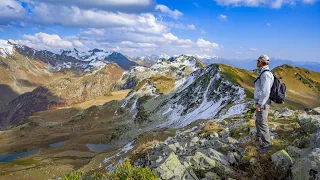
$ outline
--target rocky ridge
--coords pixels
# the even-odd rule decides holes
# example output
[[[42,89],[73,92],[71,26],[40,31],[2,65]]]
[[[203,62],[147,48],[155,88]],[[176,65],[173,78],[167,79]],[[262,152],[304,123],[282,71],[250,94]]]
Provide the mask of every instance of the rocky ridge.
[[[299,180],[306,179],[318,180],[320,177],[320,115],[317,108],[308,114],[303,111],[294,111],[285,108],[278,111],[271,111],[269,120],[270,133],[272,138],[272,149],[266,154],[260,156],[257,152],[258,145],[254,143],[255,132],[256,132],[254,120],[243,116],[236,116],[219,121],[215,120],[199,120],[186,127],[177,129],[175,134],[164,141],[158,141],[150,140],[143,145],[131,143],[132,149],[129,153],[111,157],[107,157],[104,162],[100,165],[100,169],[106,167],[107,170],[113,170],[116,165],[122,163],[125,159],[130,158],[132,163],[135,167],[148,167],[161,179],[185,179],[189,180],[201,179],[205,180],[214,179],[289,179]]]

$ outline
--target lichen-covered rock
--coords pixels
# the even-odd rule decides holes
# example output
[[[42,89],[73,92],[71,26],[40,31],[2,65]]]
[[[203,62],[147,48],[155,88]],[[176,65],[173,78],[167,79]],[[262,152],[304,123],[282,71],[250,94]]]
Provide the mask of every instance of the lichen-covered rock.
[[[320,128],[313,136],[312,138],[313,148],[320,148]]]
[[[216,173],[211,172],[207,172],[205,175],[205,178],[201,179],[204,180],[221,180],[221,176],[220,178]]]
[[[228,159],[225,155],[220,152],[215,150],[216,149],[209,148],[207,149],[199,149],[199,153],[200,152],[217,161],[224,165],[228,166],[230,165],[228,161]]]
[[[230,136],[230,133],[229,128],[226,128],[220,132],[219,135],[224,138],[226,138]]]
[[[314,108],[313,111],[314,111],[318,114],[320,115],[320,107],[316,107],[318,108]]]
[[[293,161],[289,154],[284,150],[281,150],[273,154],[271,158],[272,158],[272,161],[275,165],[280,166],[286,168],[290,167],[293,163]]]
[[[190,175],[189,174],[185,167],[183,166],[176,155],[172,152],[168,157],[160,166],[155,169],[154,170],[154,171],[157,175],[163,179],[174,179],[178,180],[183,179],[183,177]]]
[[[232,164],[237,164],[237,162],[236,158],[232,152],[228,152],[227,156],[228,158],[229,163]]]
[[[293,145],[301,149],[304,148],[310,147],[312,142],[311,141],[310,137],[306,136],[299,138],[294,140],[292,143]]]
[[[320,130],[320,115],[299,115],[298,118],[298,122],[305,131],[312,132],[316,132],[319,128]]]
[[[291,110],[288,108],[284,108],[280,109],[281,110],[275,112],[274,115],[275,119],[282,118],[286,118],[293,117],[295,115],[295,111]]]
[[[293,146],[289,145],[291,146],[286,147],[286,150],[291,157],[296,159],[301,157],[302,153],[302,150],[300,148]]]
[[[228,137],[227,140],[228,143],[232,144],[239,143],[239,141],[231,137]]]
[[[315,148],[310,154],[303,158],[298,159],[295,163],[291,169],[292,177],[293,180],[319,180],[320,178],[320,148]]]
[[[221,176],[225,176],[230,174],[233,172],[231,168],[228,167],[213,159],[212,159],[200,152],[195,152],[197,153],[193,156],[186,157],[185,162],[186,164],[184,165],[188,168],[191,168],[197,171],[205,171],[212,170]]]
[[[199,143],[199,137],[196,136],[192,138],[190,144],[190,146],[197,146]]]

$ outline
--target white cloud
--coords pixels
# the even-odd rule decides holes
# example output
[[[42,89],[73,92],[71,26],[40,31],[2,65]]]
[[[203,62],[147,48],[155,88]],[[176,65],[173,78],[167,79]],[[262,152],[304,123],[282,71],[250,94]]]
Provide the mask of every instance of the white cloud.
[[[196,28],[194,24],[190,24],[186,26],[189,28],[187,29],[196,30]]]
[[[179,19],[179,17],[183,15],[183,13],[177,10],[178,9],[172,10],[166,6],[164,5],[158,4],[160,5],[156,5],[155,10],[159,10],[161,12],[166,14],[171,17],[175,19]]]
[[[219,17],[219,19],[224,21],[227,20],[227,16],[222,14],[220,14]]]
[[[310,4],[315,2],[317,0],[215,0],[218,5],[225,6],[246,6],[253,7],[264,6],[274,8],[280,8],[284,5],[288,5],[292,6],[296,5],[297,2],[308,3]]]
[[[91,10],[81,9],[77,7],[73,6],[69,7],[65,6],[59,6],[41,3],[35,6],[33,13],[34,13],[33,21],[44,24],[57,24],[65,26],[78,27],[99,28],[118,27],[122,27],[127,28],[133,31],[136,31],[150,33],[162,33],[168,30],[162,23],[155,18],[155,16],[150,13],[143,13],[139,15],[133,14],[108,12],[99,10]]]
[[[49,3],[57,5],[57,4],[71,6],[75,6],[86,9],[94,8],[95,9],[99,9],[116,12],[122,11],[120,12],[139,12],[149,10],[156,4],[153,0],[37,0],[38,2],[42,2]]]
[[[21,3],[15,0],[1,0],[0,7],[0,25],[3,24],[5,25],[11,21],[16,20],[21,20],[25,17],[26,13],[26,10],[22,7]]]
[[[81,41],[78,40],[74,40],[73,43],[74,46],[79,47],[83,47],[84,46]]]
[[[206,34],[206,30],[205,32],[202,28],[200,31],[201,34]]]
[[[173,35],[172,33],[166,33],[168,34],[164,34],[163,36],[170,41],[173,41],[178,40],[178,37]]]
[[[205,40],[201,38],[199,38],[196,43],[198,46],[198,47],[203,48],[219,48],[219,45],[217,43],[213,43],[209,41]]]
[[[200,7],[199,3],[195,2],[193,2],[193,5],[198,8]]]
[[[9,40],[12,41],[14,43],[19,44],[26,45],[33,48],[38,49],[44,49],[53,51],[57,51],[61,49],[67,49],[75,47],[81,47],[83,46],[82,42],[78,40],[74,40],[73,42],[63,39],[58,35],[54,34],[49,34],[41,32],[40,32],[33,35],[23,35],[24,40]]]
[[[164,22],[164,25],[171,28],[181,29],[188,30],[196,30],[196,28],[194,24],[190,24],[186,25],[181,23],[182,22],[173,22],[169,21],[171,22]]]
[[[259,51],[255,48],[249,48],[248,50],[252,52],[257,51]]]
[[[136,43],[129,41],[123,41],[119,44],[126,46],[126,47],[137,48],[135,47],[142,48],[151,48],[156,47],[156,44],[150,43]]]
[[[105,30],[103,29],[89,28],[89,30],[83,31],[82,30],[81,34],[86,35],[91,35],[100,36],[104,34],[105,32]]]
[[[315,2],[317,0],[303,0],[304,3],[311,4]]]

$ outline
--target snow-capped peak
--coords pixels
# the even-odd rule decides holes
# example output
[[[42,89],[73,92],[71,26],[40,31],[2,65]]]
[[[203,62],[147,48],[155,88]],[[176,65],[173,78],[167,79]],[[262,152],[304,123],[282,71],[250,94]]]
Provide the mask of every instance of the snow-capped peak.
[[[84,61],[90,61],[90,62],[98,60],[103,60],[111,54],[114,52],[108,52],[100,49],[96,49],[90,50],[86,52],[82,51],[78,51],[78,50],[74,48],[73,50],[62,50],[60,51],[62,55],[65,55],[74,57],[79,60]]]
[[[7,40],[0,40],[0,56],[5,58],[12,54],[13,54],[14,50],[14,45],[10,44]]]
[[[171,57],[169,55],[165,54],[161,54],[160,53],[159,58],[169,59]]]

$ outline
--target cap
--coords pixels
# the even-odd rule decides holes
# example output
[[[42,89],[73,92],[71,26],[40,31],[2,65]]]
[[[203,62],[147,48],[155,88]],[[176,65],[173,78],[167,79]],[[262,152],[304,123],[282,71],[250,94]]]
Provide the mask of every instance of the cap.
[[[264,54],[265,55],[261,55],[257,60],[264,62],[269,62],[269,57],[268,56]]]

